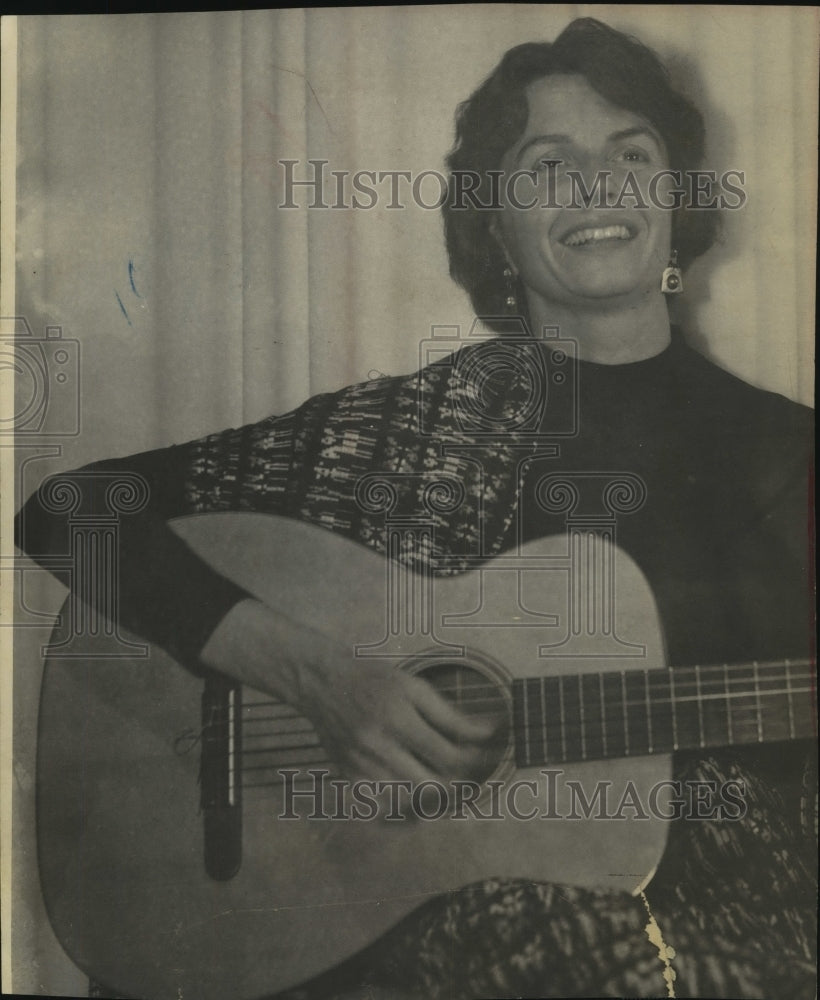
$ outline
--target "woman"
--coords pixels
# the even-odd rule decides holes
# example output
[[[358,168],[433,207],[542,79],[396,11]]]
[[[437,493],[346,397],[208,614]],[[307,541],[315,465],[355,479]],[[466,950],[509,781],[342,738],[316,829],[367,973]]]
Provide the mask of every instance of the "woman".
[[[637,43],[591,19],[571,24],[554,43],[518,46],[460,110],[451,170],[479,173],[478,203],[444,205],[452,273],[516,352],[522,341],[504,337],[522,312],[532,331],[555,327],[579,351],[569,379],[579,395],[542,408],[537,432],[550,441],[566,426],[566,407],[577,407],[578,425],[555,456],[521,462],[519,416],[532,400],[532,383],[480,344],[410,377],[377,380],[310,400],[293,413],[181,446],[88,467],[98,472],[138,471],[150,485],[150,508],[122,525],[120,619],[197,671],[203,664],[294,702],[310,717],[349,776],[424,779],[451,774],[459,745],[479,749],[489,733],[454,710],[423,682],[362,661],[350,665],[345,649],[292,623],[207,567],[164,524],[169,516],[213,510],[260,510],[306,519],[384,549],[384,524],[358,503],[355,486],[365,472],[400,474],[399,503],[414,507],[417,476],[445,468],[487,512],[481,522],[464,507],[438,519],[436,541],[441,554],[495,554],[523,539],[562,531],[565,519],[536,502],[537,484],[545,472],[634,474],[647,490],[644,506],[618,521],[618,541],[640,565],[655,590],[673,664],[805,656],[809,622],[805,527],[810,425],[806,410],[740,382],[701,358],[671,329],[664,295],[680,286],[681,272],[715,237],[715,216],[650,196],[653,176],[696,168],[703,154],[702,117],[670,85],[656,57]],[[661,867],[643,898],[531,883],[489,881],[427,904],[344,968],[290,996],[320,997],[355,988],[430,997],[641,995],[808,996],[812,989],[813,896],[799,831],[800,759],[784,765],[785,750],[778,761],[781,788],[773,788],[761,753],[679,756],[678,777],[746,782],[748,811],[744,821],[676,824]],[[67,522],[48,510],[36,495],[19,517],[21,547],[35,557],[63,550]],[[508,420],[508,440],[487,439],[459,421],[466,369],[484,389],[489,417]],[[493,170],[508,182],[518,170],[535,171],[535,181],[501,184],[498,206],[486,189]],[[441,445],[455,441],[480,449],[480,461],[445,456]],[[649,910],[664,940],[646,934]],[[604,197],[588,196],[600,178]],[[586,194],[572,199],[580,177]],[[538,207],[521,208],[531,193]]]

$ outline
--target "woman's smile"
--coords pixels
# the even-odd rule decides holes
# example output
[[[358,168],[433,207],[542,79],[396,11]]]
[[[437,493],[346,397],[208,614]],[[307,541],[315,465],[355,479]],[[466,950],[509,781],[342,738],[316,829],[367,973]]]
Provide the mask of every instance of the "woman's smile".
[[[611,245],[613,241],[619,242],[632,240],[635,234],[628,226],[621,224],[600,227],[584,226],[573,230],[560,240],[563,245],[575,249],[596,249]]]

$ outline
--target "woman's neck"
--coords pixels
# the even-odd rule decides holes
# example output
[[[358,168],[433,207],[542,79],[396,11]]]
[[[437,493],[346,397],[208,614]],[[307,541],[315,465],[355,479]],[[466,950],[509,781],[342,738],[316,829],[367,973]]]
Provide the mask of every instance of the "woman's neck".
[[[579,360],[606,365],[626,364],[648,359],[661,353],[671,342],[671,327],[665,299],[658,292],[640,304],[631,303],[619,309],[588,310],[554,304],[534,295],[529,296],[530,319],[533,332],[557,327],[561,337],[576,340]]]

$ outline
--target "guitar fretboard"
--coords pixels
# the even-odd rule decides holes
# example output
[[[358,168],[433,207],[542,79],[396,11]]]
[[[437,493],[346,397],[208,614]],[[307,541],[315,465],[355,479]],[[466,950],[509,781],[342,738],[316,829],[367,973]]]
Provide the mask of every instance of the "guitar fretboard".
[[[815,683],[811,660],[794,660],[763,663],[554,676],[513,681],[513,714],[516,762],[519,767],[666,753],[678,750],[813,738],[816,732]]]

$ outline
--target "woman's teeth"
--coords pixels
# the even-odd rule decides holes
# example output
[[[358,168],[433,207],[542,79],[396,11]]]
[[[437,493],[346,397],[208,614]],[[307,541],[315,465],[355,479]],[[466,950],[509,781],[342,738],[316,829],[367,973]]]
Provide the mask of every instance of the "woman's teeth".
[[[632,234],[625,225],[612,225],[607,227],[593,228],[587,228],[574,231],[562,240],[563,244],[570,247],[581,246],[608,240],[628,240],[632,238]]]

